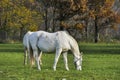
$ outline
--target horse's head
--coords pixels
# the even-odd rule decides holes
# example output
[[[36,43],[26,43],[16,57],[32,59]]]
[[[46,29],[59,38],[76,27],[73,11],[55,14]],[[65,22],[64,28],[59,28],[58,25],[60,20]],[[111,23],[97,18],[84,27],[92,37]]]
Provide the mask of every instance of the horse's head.
[[[77,70],[82,70],[82,53],[81,51],[79,58],[75,58],[74,61],[75,66]]]

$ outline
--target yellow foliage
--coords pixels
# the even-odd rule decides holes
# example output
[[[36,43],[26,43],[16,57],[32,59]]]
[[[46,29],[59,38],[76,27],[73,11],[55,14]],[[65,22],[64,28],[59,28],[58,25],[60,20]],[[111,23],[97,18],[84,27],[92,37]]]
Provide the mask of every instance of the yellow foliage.
[[[120,23],[120,16],[119,15],[115,15],[115,19],[117,23]]]
[[[33,3],[35,1],[33,0],[29,0],[30,3]]]
[[[92,17],[94,20],[95,18],[95,12],[96,11],[92,10],[89,12],[91,18]]]
[[[113,3],[115,1],[113,0],[107,0],[104,2],[109,3]]]
[[[8,22],[8,25],[11,27],[15,25],[11,22]]]
[[[115,30],[118,30],[118,27],[115,25],[111,27]]]
[[[64,27],[64,28],[68,28],[70,26],[66,25],[68,24],[66,23],[62,21],[61,21],[60,25]]]
[[[41,19],[41,15],[36,9],[32,10],[30,8],[26,7],[26,0],[0,0],[0,12],[1,10],[0,15],[1,21],[4,21],[2,22],[6,21],[6,23],[5,27],[7,27],[9,29],[20,29],[18,28],[23,27],[30,30],[35,31],[38,29],[38,25],[40,25],[42,17]],[[30,4],[34,3],[35,0],[27,0],[28,2],[28,4]]]
[[[81,0],[81,4],[82,10],[83,12],[87,10],[87,6],[86,3],[87,5],[87,0]]]
[[[9,2],[9,0],[1,0],[0,3],[0,7],[7,7],[7,6]]]
[[[31,25],[31,27],[30,25],[28,29],[31,31],[37,31],[38,30],[38,26],[34,25]]]
[[[74,27],[80,30],[84,29],[85,26],[81,23],[77,23],[77,25],[76,23]]]

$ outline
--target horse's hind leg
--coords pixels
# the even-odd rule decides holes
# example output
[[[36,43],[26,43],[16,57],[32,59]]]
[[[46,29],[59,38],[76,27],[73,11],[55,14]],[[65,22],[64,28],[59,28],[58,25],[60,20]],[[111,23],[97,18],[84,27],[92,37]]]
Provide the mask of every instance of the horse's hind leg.
[[[39,51],[39,61],[41,66],[42,64],[42,58],[41,60],[42,56],[42,51]]]
[[[57,62],[58,62],[60,55],[62,51],[62,49],[57,49],[56,51],[54,63],[53,68],[55,72],[56,70]]]
[[[35,63],[33,55],[33,51],[31,49],[30,54],[30,60],[31,68]]]
[[[35,60],[36,58],[36,62],[37,64],[38,70],[41,70],[40,65],[40,64],[39,60],[40,62],[38,54],[38,49],[34,49],[33,52]]]
[[[65,66],[66,70],[69,71],[68,64],[67,56],[67,52],[64,52],[63,55]]]
[[[24,65],[27,65],[27,48],[25,48],[24,51]]]

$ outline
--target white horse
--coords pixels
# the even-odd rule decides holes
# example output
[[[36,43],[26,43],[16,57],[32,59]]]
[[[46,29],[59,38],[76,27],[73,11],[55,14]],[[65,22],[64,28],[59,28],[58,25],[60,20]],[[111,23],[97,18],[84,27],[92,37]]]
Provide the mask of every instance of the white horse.
[[[41,69],[39,61],[40,61],[40,57],[38,56],[40,56],[39,52],[41,51],[46,52],[56,52],[55,57],[53,68],[55,72],[56,69],[56,66],[61,53],[63,53],[63,54],[65,65],[66,70],[69,70],[68,66],[67,55],[67,51],[70,50],[73,52],[74,58],[74,62],[77,69],[78,70],[82,70],[82,55],[80,53],[78,45],[75,39],[64,31],[59,31],[54,33],[50,33],[42,31],[41,30],[40,35],[37,33],[33,33],[30,37],[30,44],[32,44],[31,46],[33,51],[34,57],[36,59],[37,65],[39,70],[41,70]],[[38,36],[39,36],[39,39],[35,37]],[[36,44],[33,44],[34,42]],[[38,48],[36,47],[38,46]],[[37,43],[37,46],[36,45]]]

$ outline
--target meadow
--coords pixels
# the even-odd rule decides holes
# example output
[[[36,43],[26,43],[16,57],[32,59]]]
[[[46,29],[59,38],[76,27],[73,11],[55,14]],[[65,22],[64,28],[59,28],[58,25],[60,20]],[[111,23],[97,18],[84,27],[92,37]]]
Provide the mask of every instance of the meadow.
[[[96,44],[90,43],[79,43],[80,49],[83,53],[83,60],[82,71],[77,71],[74,66],[73,61],[73,56],[70,52],[68,55],[68,63],[70,70],[71,71],[66,71],[65,69],[63,59],[61,54],[57,67],[57,71],[53,71],[52,66],[53,66],[54,58],[54,53],[43,53],[42,60],[42,67],[41,65],[42,70],[40,71],[38,71],[35,65],[32,69],[30,66],[31,65],[24,66],[23,63],[24,57],[24,53],[22,44],[0,44],[0,80],[120,80],[120,44],[112,44],[100,43]]]

